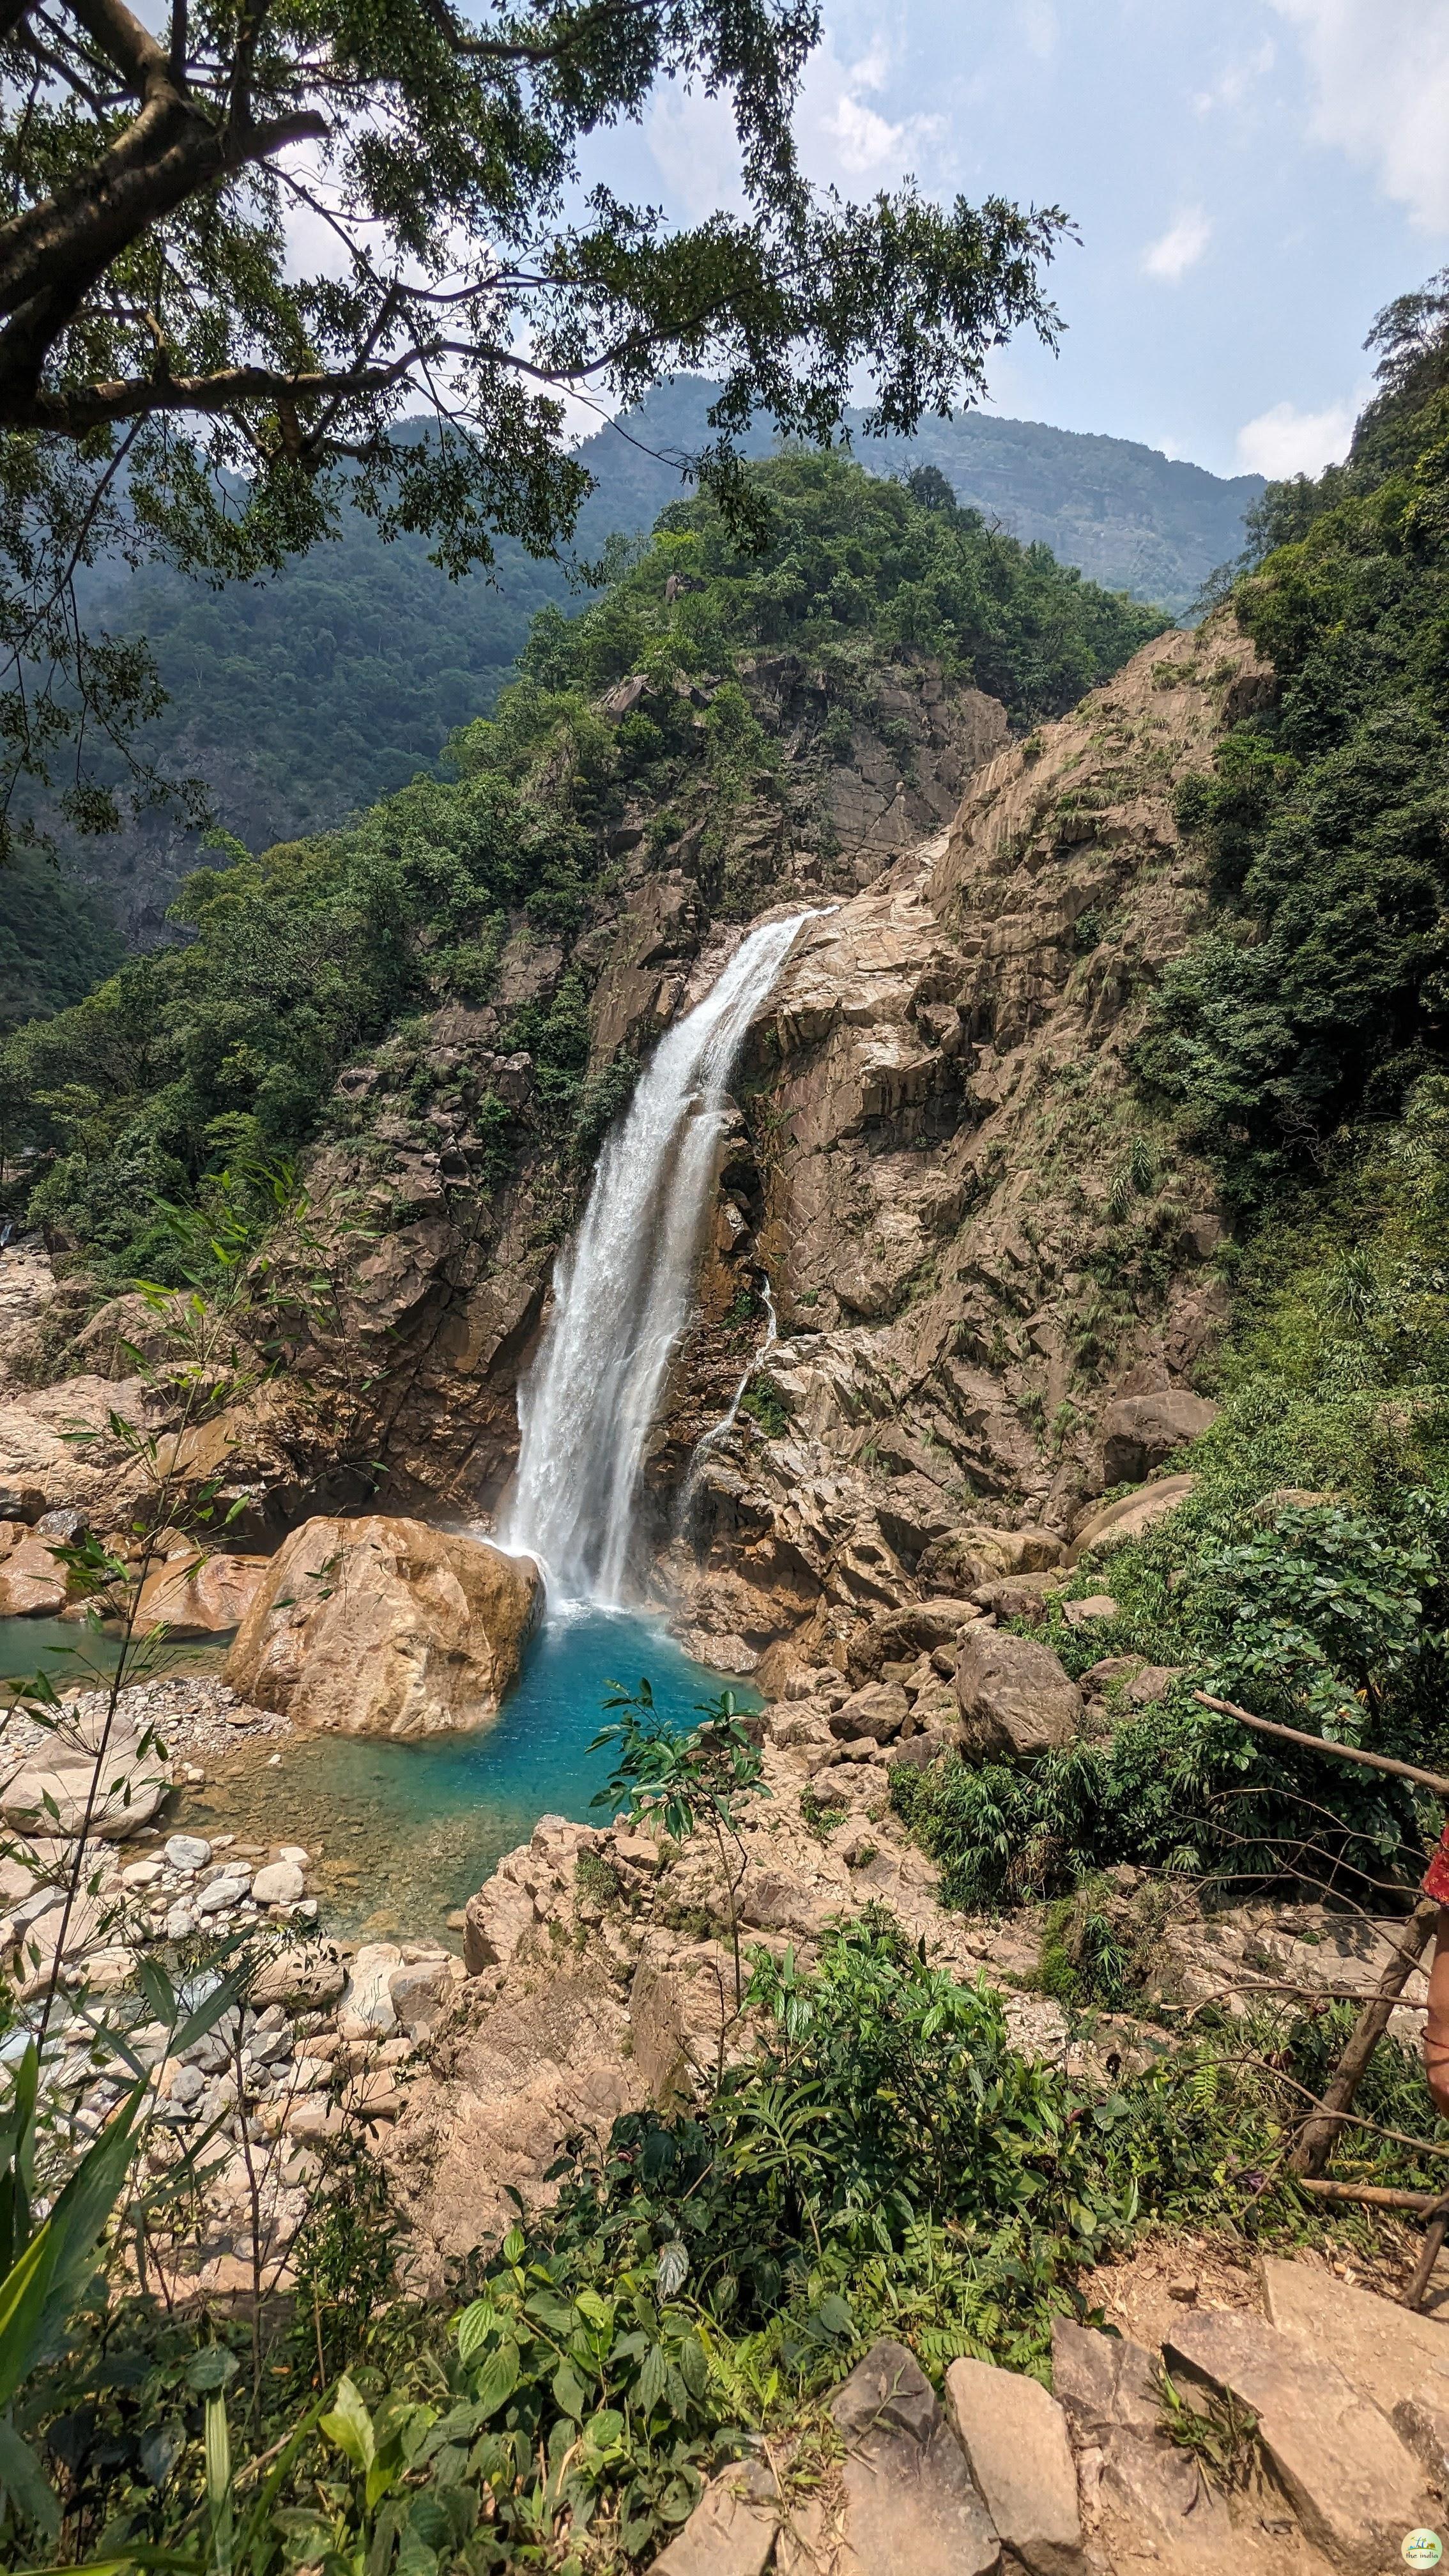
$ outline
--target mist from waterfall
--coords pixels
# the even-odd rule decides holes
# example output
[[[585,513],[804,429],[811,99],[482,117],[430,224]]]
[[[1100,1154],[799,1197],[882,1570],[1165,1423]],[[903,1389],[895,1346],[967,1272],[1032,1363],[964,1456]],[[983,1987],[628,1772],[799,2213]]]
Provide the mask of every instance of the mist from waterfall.
[[[605,1141],[581,1226],[556,1263],[551,1321],[518,1398],[522,1441],[516,1492],[502,1544],[540,1559],[554,1598],[620,1605],[624,1597],[646,1444],[662,1401],[671,1360],[689,1317],[725,1114],[727,1083],[750,1021],[770,992],[801,926],[814,914],[803,911],[751,931],[703,1001],[661,1040],[622,1120]]]

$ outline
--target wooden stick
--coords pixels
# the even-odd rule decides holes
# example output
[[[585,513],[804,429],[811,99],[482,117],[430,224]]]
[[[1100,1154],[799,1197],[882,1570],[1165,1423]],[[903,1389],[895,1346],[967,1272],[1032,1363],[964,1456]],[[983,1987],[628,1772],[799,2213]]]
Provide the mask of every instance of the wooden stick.
[[[1237,1705],[1196,1691],[1193,1699],[1208,1709],[1234,1718],[1254,1731],[1417,1783],[1449,1799],[1449,1778],[1407,1763],[1336,1742],[1257,1717]]]
[[[1359,2204],[1374,2208],[1400,2210],[1426,2216],[1443,2208],[1443,2196],[1430,2192],[1358,2184],[1312,2177],[1297,2177],[1298,2188],[1328,2202]]]
[[[1402,2303],[1413,2312],[1420,2311],[1449,2228],[1449,2199],[1442,2199],[1429,2217],[1420,2257],[1410,2286]]]
[[[1318,2111],[1306,2118],[1290,2155],[1290,2166],[1299,2175],[1319,2173],[1339,2135],[1344,2111],[1348,2110],[1404,1986],[1435,1931],[1439,1910],[1436,1901],[1421,1898],[1383,1975],[1377,1992],[1364,2003]]]

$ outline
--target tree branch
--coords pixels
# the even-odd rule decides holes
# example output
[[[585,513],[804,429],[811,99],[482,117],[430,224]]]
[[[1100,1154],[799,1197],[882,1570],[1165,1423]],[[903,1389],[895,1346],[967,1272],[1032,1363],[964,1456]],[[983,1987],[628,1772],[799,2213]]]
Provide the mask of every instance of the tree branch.
[[[71,12],[144,103],[156,83],[162,82],[173,89],[168,53],[120,0],[66,0]]]
[[[258,366],[236,367],[205,376],[130,379],[66,392],[37,391],[8,397],[0,373],[0,424],[80,438],[99,426],[154,413],[218,414],[242,403],[262,401],[277,405],[352,398],[386,391],[427,353],[416,348],[390,364],[291,374]]]

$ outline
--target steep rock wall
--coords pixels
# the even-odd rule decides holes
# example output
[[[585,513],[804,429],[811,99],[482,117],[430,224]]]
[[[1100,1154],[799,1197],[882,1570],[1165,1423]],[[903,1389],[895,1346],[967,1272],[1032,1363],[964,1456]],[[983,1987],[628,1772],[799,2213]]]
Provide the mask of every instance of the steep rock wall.
[[[775,1680],[789,1661],[840,1659],[860,1619],[921,1589],[953,1589],[973,1562],[1001,1562],[1004,1535],[1038,1529],[1063,1542],[1105,1481],[1100,1418],[1109,1398],[1189,1385],[1227,1310],[1214,1259],[1223,1231],[1210,1176],[1142,1107],[1126,1063],[1155,981],[1205,917],[1199,866],[1173,823],[1173,791],[1269,680],[1240,635],[1216,621],[1156,643],[1070,716],[995,757],[975,778],[950,829],[910,850],[873,886],[807,931],[753,1037],[740,1085],[754,1166],[737,1150],[724,1185],[742,1229],[728,1263],[769,1276],[783,1336],[763,1362],[762,1401],[701,1463],[688,1534],[667,1553],[699,1649]],[[678,1407],[690,1403],[692,1354],[677,1371]],[[661,1453],[683,1445],[666,1423]]]

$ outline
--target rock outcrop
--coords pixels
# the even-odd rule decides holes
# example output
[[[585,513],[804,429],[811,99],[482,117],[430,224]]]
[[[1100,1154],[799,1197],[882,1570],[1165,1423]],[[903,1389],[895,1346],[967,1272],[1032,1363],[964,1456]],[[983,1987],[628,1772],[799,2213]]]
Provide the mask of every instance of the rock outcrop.
[[[137,1616],[142,1630],[163,1625],[169,1636],[184,1640],[219,1635],[239,1627],[268,1575],[268,1559],[187,1550],[172,1556],[150,1576],[142,1587]]]
[[[986,1572],[980,1534],[1041,1536],[1061,1555],[1095,1494],[1150,1469],[1213,1418],[1189,1381],[1226,1313],[1212,1265],[1223,1230],[1209,1172],[1155,1131],[1126,1064],[1157,977],[1206,917],[1199,861],[1177,836],[1172,797],[1180,778],[1202,767],[1258,666],[1237,629],[1218,620],[1153,645],[1071,716],[997,755],[973,780],[950,831],[906,854],[877,882],[804,933],[753,1035],[739,1085],[750,1114],[725,1149],[721,1185],[729,1249],[714,1256],[730,1277],[769,1276],[781,1337],[760,1359],[761,1400],[700,1463],[688,1536],[666,1560],[687,1601],[691,1640],[776,1686],[792,1662],[845,1661],[864,1623],[926,1591],[970,1591]],[[692,1352],[683,1353],[658,1456],[669,1475],[689,1447],[677,1423],[700,1421]],[[1098,1283],[1109,1266],[1120,1283],[1109,1310]],[[706,1276],[704,1310],[730,1302]]]
[[[371,1516],[354,1520],[311,1519],[295,1531],[269,1565],[236,1637],[227,1664],[227,1679],[246,1699],[317,1730],[408,1737],[476,1725],[491,1717],[517,1673],[523,1649],[541,1608],[541,1580],[531,1561],[508,1556],[485,1542],[397,1517]]]

